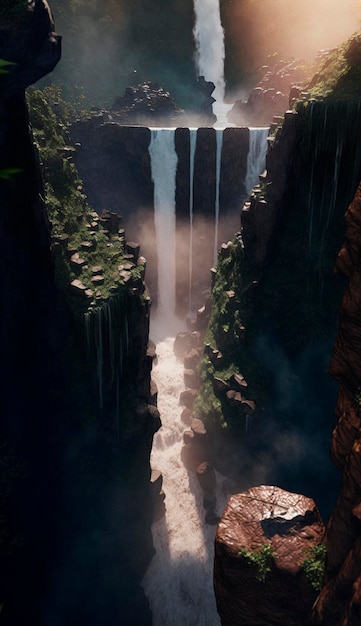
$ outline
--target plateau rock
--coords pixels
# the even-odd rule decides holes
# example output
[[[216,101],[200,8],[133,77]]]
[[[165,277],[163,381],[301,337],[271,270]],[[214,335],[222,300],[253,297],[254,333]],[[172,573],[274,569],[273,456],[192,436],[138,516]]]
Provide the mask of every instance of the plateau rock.
[[[235,495],[230,498],[217,529],[215,544],[214,585],[218,610],[223,626],[237,626],[242,623],[251,626],[305,626],[308,622],[308,616],[317,594],[306,576],[303,566],[311,548],[321,543],[324,533],[324,527],[318,510],[313,500],[304,496],[288,492],[273,486],[260,486]],[[252,554],[260,554],[258,564],[252,561]]]

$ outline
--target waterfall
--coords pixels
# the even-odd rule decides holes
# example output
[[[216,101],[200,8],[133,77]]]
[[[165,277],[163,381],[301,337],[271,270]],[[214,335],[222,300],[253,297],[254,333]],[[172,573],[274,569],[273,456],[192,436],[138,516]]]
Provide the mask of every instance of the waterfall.
[[[162,428],[155,434],[151,458],[152,468],[160,470],[163,475],[163,489],[166,495],[166,516],[152,525],[153,540],[156,553],[143,581],[143,586],[153,613],[153,626],[220,626],[220,620],[217,613],[212,580],[213,570],[214,542],[216,526],[208,526],[204,524],[203,494],[194,473],[186,470],[181,460],[182,436],[186,427],[180,419],[179,393],[184,389],[183,376],[183,365],[173,354],[173,338],[162,339],[157,345],[158,362],[153,371],[153,377],[159,390],[158,403],[162,421]],[[221,513],[225,505],[225,498],[221,491],[221,477],[217,474],[217,492],[218,512]],[[152,323],[153,333],[157,332]]]
[[[249,128],[250,134],[249,145],[249,149],[247,161],[247,172],[245,184],[247,194],[251,193],[253,186],[258,183],[260,174],[264,171],[266,163],[267,139],[269,131],[269,127],[262,127],[258,128],[254,127],[255,128]]]
[[[219,219],[220,197],[220,186],[221,164],[221,160],[223,140],[223,130],[217,129],[216,132],[216,179],[215,212],[215,226],[214,249],[214,264],[217,260],[218,242],[218,231]]]
[[[151,173],[154,186],[154,219],[156,238],[158,286],[158,314],[166,317],[173,316],[175,309],[176,295],[176,223],[175,206],[176,172],[178,159],[175,149],[175,129],[151,129],[151,141],[149,147],[149,152],[151,163]]]
[[[117,422],[116,427],[118,431],[119,425],[119,383],[123,370],[123,363],[128,351],[128,306],[126,292],[113,295],[97,309],[87,312],[84,316],[85,336],[88,362],[91,366],[96,383],[99,407],[100,411],[103,411],[104,399],[104,391],[115,387]]]
[[[194,170],[195,154],[197,138],[197,129],[189,129],[190,139],[190,160],[189,165],[190,169],[189,182],[190,187],[189,198],[189,268],[189,292],[188,303],[189,313],[191,313],[192,305],[192,289],[193,267],[193,212],[194,192],[193,188],[194,182]]]
[[[216,100],[213,106],[213,110],[217,117],[217,126],[224,127],[227,123],[227,114],[232,105],[225,105],[224,100],[225,89],[224,72],[225,46],[224,43],[224,31],[221,23],[220,10],[220,4],[219,0],[194,0],[195,25],[193,31],[196,48],[195,57],[197,72],[198,75],[203,75],[206,81],[212,81],[215,85],[215,90],[213,95]]]

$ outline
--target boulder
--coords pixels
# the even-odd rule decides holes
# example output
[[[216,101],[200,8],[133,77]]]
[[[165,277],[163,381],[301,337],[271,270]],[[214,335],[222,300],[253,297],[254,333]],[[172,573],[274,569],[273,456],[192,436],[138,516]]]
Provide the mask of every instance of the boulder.
[[[324,534],[324,527],[317,506],[313,500],[302,495],[288,492],[273,486],[260,486],[235,495],[230,498],[217,529],[215,548],[214,579],[217,607],[223,626],[238,626],[243,623],[249,626],[305,626],[309,621],[309,615],[317,594],[305,572],[304,565],[305,559],[311,556],[310,550],[322,542]]]
[[[185,407],[182,412],[180,418],[181,416],[181,421],[188,426],[190,426],[193,417],[192,410],[191,408]]]
[[[193,347],[190,351],[185,354],[184,359],[184,366],[186,369],[190,369],[194,370],[198,364],[200,360],[200,353],[198,349],[194,348]]]
[[[196,471],[197,478],[200,485],[203,490],[209,494],[215,490],[216,486],[216,477],[215,472],[213,466],[210,462],[206,461],[206,462],[200,464]]]
[[[191,369],[185,369],[184,372],[184,383],[186,387],[194,389],[199,389],[201,382],[200,376],[198,373]]]
[[[202,420],[201,420],[197,418],[193,418],[191,422],[191,429],[194,433],[196,437],[201,438],[205,437],[207,433],[205,426]]]
[[[194,401],[198,393],[198,389],[188,389],[182,392],[181,391],[180,397],[179,404],[186,407],[190,409],[192,409]]]

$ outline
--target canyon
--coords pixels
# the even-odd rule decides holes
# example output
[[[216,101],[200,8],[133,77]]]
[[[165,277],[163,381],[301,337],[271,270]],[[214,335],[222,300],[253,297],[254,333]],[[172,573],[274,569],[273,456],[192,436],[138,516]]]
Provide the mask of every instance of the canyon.
[[[292,108],[266,128],[162,128],[117,124],[113,111],[104,109],[69,120],[66,105],[57,91],[29,93],[33,135],[23,89],[53,68],[60,57],[60,42],[46,3],[36,0],[20,20],[1,22],[0,57],[18,63],[2,75],[0,140],[2,261],[1,444],[2,483],[1,604],[5,624],[123,624],[202,623],[200,595],[209,611],[206,623],[232,624],[246,619],[248,624],[314,624],[348,626],[359,623],[359,402],[359,274],[361,149],[359,88],[360,42],[356,36],[342,48],[348,67],[327,97],[312,96],[322,78],[298,93]],[[150,339],[152,301],[174,321],[174,313],[188,316],[189,334],[197,338],[200,385],[188,431],[180,416],[179,397],[183,369],[173,355],[178,377],[164,386],[154,362],[172,351],[164,317],[160,319],[159,351]],[[325,545],[327,553],[320,593],[307,582],[303,565],[304,537],[314,546]],[[183,468],[181,446],[205,433],[210,443],[200,471]],[[271,544],[271,573],[260,581],[252,564],[255,551]],[[164,213],[156,189],[166,164],[173,211]],[[332,435],[331,458],[343,477],[341,490],[326,457],[335,403],[337,423]],[[184,491],[194,548],[190,546],[185,524],[177,526]],[[174,550],[173,571],[165,569],[158,585],[157,569],[167,551]],[[218,616],[211,587],[213,544],[218,522],[214,581]],[[236,528],[252,519],[257,531],[247,539]],[[326,372],[331,353],[330,373],[340,385],[338,395]],[[214,487],[211,476],[217,479],[217,508],[213,508]],[[157,470],[164,471],[165,518],[161,478]],[[196,386],[187,367],[188,389]],[[173,236],[179,227],[184,247]],[[172,614],[172,598],[177,598],[177,614]],[[166,457],[165,469],[152,466]],[[318,507],[327,523],[325,536]],[[232,553],[226,541],[239,543]],[[170,392],[173,407],[163,403]]]

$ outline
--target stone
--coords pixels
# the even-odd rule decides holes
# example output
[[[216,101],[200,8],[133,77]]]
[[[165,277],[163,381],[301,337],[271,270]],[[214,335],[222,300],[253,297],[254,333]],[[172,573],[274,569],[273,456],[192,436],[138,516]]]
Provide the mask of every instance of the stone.
[[[188,470],[195,471],[200,464],[206,460],[206,453],[202,446],[200,445],[190,443],[182,446],[181,452],[181,459],[184,465]]]
[[[85,286],[80,280],[76,279],[74,279],[70,284],[71,289],[74,294],[80,296],[87,297],[86,291],[87,291],[86,287]]]
[[[306,575],[303,565],[312,548],[322,542],[324,535],[324,527],[317,506],[313,500],[302,495],[288,492],[274,486],[262,486],[250,489],[231,497],[219,523],[215,542],[214,585],[218,612],[223,626],[238,626],[243,623],[249,626],[271,626],[275,625],[300,626],[307,624],[311,609],[317,595]],[[269,561],[270,571],[259,580],[260,570],[243,555],[241,551],[260,552],[263,546],[270,546],[271,554]]]
[[[216,377],[214,377],[212,381],[214,393],[218,398],[223,397],[224,397],[226,393],[230,388],[229,384],[224,380],[220,378]]]
[[[195,436],[193,431],[191,430],[187,430],[183,432],[183,440],[184,444],[193,444]]]
[[[204,492],[213,492],[216,487],[216,477],[213,465],[209,461],[202,463],[198,467],[196,471],[197,478],[200,485]]]
[[[93,277],[92,275],[91,281],[92,281],[94,285],[100,285],[104,283],[104,277],[101,275],[94,275]]]
[[[215,508],[211,507],[206,510],[205,519],[205,523],[208,525],[216,525],[220,522],[220,517],[214,509]]]
[[[90,241],[82,241],[80,245],[81,249],[84,250],[92,250],[94,247],[94,242]]]
[[[188,426],[192,425],[191,424],[192,418],[193,417],[192,410],[191,408],[185,407],[182,412],[180,417],[182,422]]]
[[[103,270],[102,266],[92,266],[91,269],[91,271],[93,275],[97,275],[102,274]]]
[[[70,257],[70,261],[72,265],[79,268],[83,267],[87,263],[86,259],[80,257],[78,252],[76,252]]]
[[[248,385],[243,375],[239,373],[234,373],[229,380],[229,382],[232,387],[235,386],[236,388],[240,388],[243,389],[248,387]]]
[[[186,387],[194,389],[199,389],[200,387],[201,381],[200,376],[198,373],[191,369],[185,369],[183,375],[184,379],[184,383]]]
[[[196,437],[201,437],[203,438],[207,433],[205,426],[202,420],[198,418],[193,418],[191,422],[191,428],[194,433]]]
[[[190,409],[192,409],[194,401],[198,393],[198,390],[194,389],[189,389],[182,392],[181,391],[180,397],[179,404],[186,407]]]
[[[184,368],[194,370],[199,363],[200,361],[200,353],[198,349],[194,348],[193,347],[190,351],[185,354],[184,359]]]
[[[175,339],[173,347],[174,353],[177,357],[183,359],[185,355],[193,348],[197,348],[200,342],[200,337],[198,331],[192,332],[182,332],[178,333]]]
[[[127,242],[125,246],[128,254],[131,254],[135,261],[136,263],[138,260],[138,259],[140,251],[140,244],[133,242]]]

